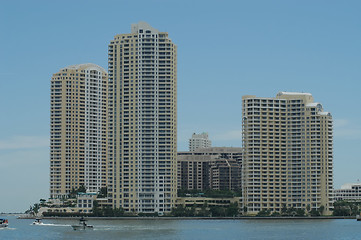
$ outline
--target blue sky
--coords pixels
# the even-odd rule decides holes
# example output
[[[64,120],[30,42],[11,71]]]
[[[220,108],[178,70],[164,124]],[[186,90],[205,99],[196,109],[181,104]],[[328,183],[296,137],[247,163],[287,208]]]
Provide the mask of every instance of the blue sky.
[[[25,211],[32,203],[49,196],[49,138],[50,80],[53,73],[68,65],[92,62],[107,69],[107,46],[116,34],[130,32],[130,24],[145,21],[161,31],[167,31],[178,47],[178,150],[187,150],[187,140],[193,132],[208,132],[215,146],[241,146],[241,95],[254,95],[262,97],[273,97],[280,91],[295,91],[312,93],[316,101],[322,103],[325,110],[331,112],[335,121],[334,132],[334,184],[336,188],[347,182],[356,182],[361,176],[361,164],[359,150],[361,146],[361,96],[360,92],[361,60],[361,1],[298,1],[294,0],[216,1],[175,1],[169,0],[123,1],[14,1],[0,2],[0,175],[4,182],[0,186],[0,212]]]

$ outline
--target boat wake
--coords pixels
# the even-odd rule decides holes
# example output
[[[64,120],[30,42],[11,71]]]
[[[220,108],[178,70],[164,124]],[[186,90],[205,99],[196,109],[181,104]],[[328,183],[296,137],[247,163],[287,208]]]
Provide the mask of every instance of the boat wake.
[[[64,227],[68,227],[72,225],[69,224],[42,224],[44,225],[49,226]]]
[[[0,228],[0,230],[16,230],[16,228],[13,228],[8,227],[4,228]]]
[[[28,225],[39,226],[54,226],[59,227],[57,226],[62,227],[68,227],[72,225],[62,224],[54,224],[48,223],[50,224],[44,223],[40,224],[30,224]]]

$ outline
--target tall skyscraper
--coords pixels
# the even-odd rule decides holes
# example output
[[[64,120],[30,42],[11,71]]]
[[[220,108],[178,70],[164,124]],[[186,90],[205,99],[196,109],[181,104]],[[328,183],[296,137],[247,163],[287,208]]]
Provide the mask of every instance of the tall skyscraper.
[[[189,151],[194,151],[199,148],[210,148],[211,146],[211,140],[209,140],[208,135],[208,133],[204,133],[206,132],[199,134],[193,133],[191,138],[189,140]]]
[[[88,191],[96,192],[102,187],[106,186],[106,162],[107,106],[107,74],[104,69],[94,64],[80,64],[67,67],[54,74],[51,80],[51,122],[50,163],[50,198],[59,198],[65,196],[70,193],[72,189],[76,189],[83,185]]]
[[[250,214],[266,209],[273,211],[280,212],[283,206],[306,209],[318,209],[323,205],[325,214],[329,214],[333,203],[332,193],[333,187],[333,124],[331,114],[323,111],[322,105],[314,102],[312,95],[308,93],[279,92],[275,98],[263,98],[252,96],[243,96],[243,143],[244,151],[242,171],[242,183],[244,203]]]
[[[112,198],[113,207],[122,207],[125,211],[146,212],[156,212],[160,213],[169,212],[174,205],[177,185],[176,172],[177,136],[177,47],[171,40],[166,32],[160,32],[144,22],[131,25],[131,33],[116,35],[109,45],[108,53],[109,59],[108,65],[109,69],[109,147],[108,151],[109,175],[109,187],[108,191]]]

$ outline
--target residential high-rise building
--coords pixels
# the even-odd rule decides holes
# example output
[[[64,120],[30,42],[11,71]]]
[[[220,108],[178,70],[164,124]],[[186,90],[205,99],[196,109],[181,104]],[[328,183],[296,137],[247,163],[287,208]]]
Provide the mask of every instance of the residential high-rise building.
[[[108,53],[109,93],[109,131],[108,138],[109,142],[108,157],[109,170],[108,179],[109,183],[108,190],[113,202],[113,207],[122,207],[125,211],[144,212],[155,212],[162,213],[171,211],[175,201],[177,181],[176,177],[177,131],[177,48],[165,32],[160,32],[144,22],[131,25],[131,33],[116,35],[109,45]]]
[[[211,147],[211,140],[209,140],[208,135],[208,133],[204,133],[206,132],[199,134],[193,133],[191,138],[189,140],[189,151],[194,151],[199,148],[207,148]]]
[[[212,147],[208,148],[199,148],[192,152],[178,152],[177,164],[178,168],[177,172],[178,176],[178,189],[189,190],[204,190],[208,189],[219,190],[239,190],[241,186],[241,172],[240,170],[242,158],[242,148],[232,147]]]
[[[210,167],[209,173],[209,177],[210,189],[215,190],[229,190],[236,191],[241,189],[241,167],[236,159],[218,159],[211,162]]]
[[[106,153],[107,149],[106,145],[107,123],[107,74],[104,69],[94,64],[80,64],[67,67],[54,74],[51,80],[51,117],[50,148],[50,198],[58,198],[66,196],[74,189],[78,189],[81,185],[91,192],[97,192],[102,187],[106,187]]]
[[[243,119],[242,123],[243,131],[243,141],[244,153],[242,165],[242,184],[244,205],[251,214],[265,209],[273,211],[280,212],[283,206],[306,209],[319,209],[322,205],[325,210],[324,214],[329,214],[333,206],[332,192],[333,188],[333,124],[331,114],[323,111],[322,105],[314,102],[312,95],[308,93],[279,92],[275,98],[262,98],[254,96],[243,96]]]

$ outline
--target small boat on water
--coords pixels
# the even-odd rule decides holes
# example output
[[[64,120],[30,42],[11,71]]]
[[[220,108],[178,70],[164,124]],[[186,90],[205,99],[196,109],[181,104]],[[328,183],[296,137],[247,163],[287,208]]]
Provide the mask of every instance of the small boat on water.
[[[357,221],[361,221],[361,216],[360,215],[356,215],[356,219]]]
[[[82,216],[79,221],[79,224],[77,225],[71,225],[74,231],[75,230],[82,230],[93,229],[93,226],[91,225],[87,225],[86,221]]]
[[[36,225],[43,225],[43,223],[41,219],[37,218],[36,218],[34,222],[31,224]]]
[[[3,228],[8,227],[8,220],[6,219],[0,219],[0,228]]]

